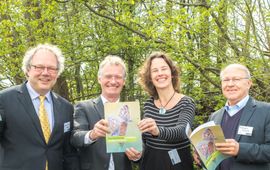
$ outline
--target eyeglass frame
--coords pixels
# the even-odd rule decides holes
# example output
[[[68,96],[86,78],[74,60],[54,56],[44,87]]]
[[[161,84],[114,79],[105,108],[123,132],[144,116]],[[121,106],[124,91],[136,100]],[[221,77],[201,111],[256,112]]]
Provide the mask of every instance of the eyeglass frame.
[[[57,67],[48,67],[41,65],[36,65],[30,64],[29,66],[34,68],[34,70],[40,73],[44,72],[45,68],[46,69],[48,73],[52,74],[56,74],[59,70],[59,68]]]
[[[120,75],[116,75],[106,74],[107,75],[102,75],[103,78],[107,80],[112,80],[113,79],[117,81],[121,80],[125,80],[125,78],[124,77]]]
[[[243,77],[241,78],[234,78],[226,79],[228,78],[222,79],[221,78],[221,82],[224,83],[228,84],[228,83],[232,81],[233,84],[237,84],[242,80],[246,79],[250,79],[250,77]]]

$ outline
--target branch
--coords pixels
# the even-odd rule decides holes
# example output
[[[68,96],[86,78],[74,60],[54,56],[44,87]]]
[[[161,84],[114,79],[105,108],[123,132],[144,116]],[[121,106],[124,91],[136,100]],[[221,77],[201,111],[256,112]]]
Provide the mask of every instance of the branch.
[[[68,0],[62,0],[64,1],[59,0],[55,0],[56,2],[61,3],[66,3],[70,1]]]
[[[104,18],[108,19],[118,25],[125,28],[130,31],[138,35],[144,39],[145,40],[153,40],[153,38],[148,36],[141,32],[133,29],[124,24],[125,23],[120,22],[113,18],[112,17],[101,14],[96,11],[87,4],[87,2],[84,3],[87,8],[93,13],[103,18]],[[154,40],[154,42],[159,43],[165,43],[161,38],[157,38],[159,39]]]
[[[210,78],[207,74],[206,76],[206,71],[209,71],[217,75],[218,75],[219,70],[214,68],[208,67],[202,68],[202,66],[195,61],[191,60],[189,57],[185,57],[188,56],[184,54],[184,58],[190,62],[193,66],[199,70],[203,77],[207,80],[217,88],[221,87],[220,86],[220,85],[216,83],[216,82],[211,79]]]
[[[226,32],[223,28],[221,23],[219,21],[216,15],[212,12],[211,11],[211,16],[213,17],[215,22],[220,30],[220,31],[224,37],[227,41],[228,43],[235,52],[238,57],[239,55],[240,57],[241,53],[237,47],[230,38]]]
[[[128,30],[138,35],[144,39],[147,40],[152,40],[157,43],[160,43],[165,45],[169,48],[176,50],[174,51],[179,51],[179,49],[176,49],[176,47],[166,43],[165,41],[160,38],[159,38],[156,40],[154,39],[150,36],[148,36],[141,32],[133,29],[124,24],[125,23],[120,22],[113,18],[109,16],[104,15],[99,13],[89,6],[85,0],[85,5],[90,11],[96,15],[100,16],[101,17],[109,20],[122,27],[123,27]],[[206,69],[207,70],[215,74],[217,74],[217,70],[214,71],[213,68],[202,68],[198,63],[194,61],[190,58],[189,59],[188,55],[184,55],[184,58],[191,63],[194,67],[198,69],[206,79],[207,80],[214,85],[214,86],[219,87],[219,84],[217,84],[208,77],[205,73]],[[207,4],[202,5],[205,7],[206,5]]]
[[[209,7],[210,9],[210,4],[209,6],[206,2],[200,3],[184,3],[171,0],[167,0],[167,1],[178,5],[185,6],[183,7],[187,6],[202,7],[204,7],[208,9]]]

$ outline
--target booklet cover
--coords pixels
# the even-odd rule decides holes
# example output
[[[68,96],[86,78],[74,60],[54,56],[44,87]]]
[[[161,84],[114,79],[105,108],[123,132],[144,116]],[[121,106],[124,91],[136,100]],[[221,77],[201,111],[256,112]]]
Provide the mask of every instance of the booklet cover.
[[[186,128],[186,133],[192,144],[199,156],[200,157],[203,168],[209,170],[215,170],[218,165],[225,159],[230,157],[221,153],[215,149],[215,143],[221,142],[225,142],[225,140],[223,132],[220,126],[215,124],[214,121],[210,121],[199,126],[192,131],[190,125],[188,124]]]
[[[140,120],[140,106],[138,101],[134,101],[136,102],[127,102],[109,103],[105,103],[104,108],[105,115],[105,119],[108,120],[111,133],[106,135],[106,143],[107,153],[121,152],[125,152],[126,148],[128,148],[132,147],[139,151],[142,151],[142,144],[141,133],[138,128],[137,125]]]

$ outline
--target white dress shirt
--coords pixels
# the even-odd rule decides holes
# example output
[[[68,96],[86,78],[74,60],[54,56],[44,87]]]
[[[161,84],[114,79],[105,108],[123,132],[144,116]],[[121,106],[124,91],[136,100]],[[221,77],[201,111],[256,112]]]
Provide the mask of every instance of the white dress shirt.
[[[97,140],[91,140],[89,137],[90,131],[85,135],[84,142],[86,144],[90,144],[96,141]],[[113,156],[114,155],[110,154],[110,159],[109,166],[108,170],[115,170],[114,162],[113,160]],[[103,105],[108,102],[109,102],[106,98],[101,95],[101,99],[103,103]],[[119,102],[119,98],[116,102],[116,103]]]

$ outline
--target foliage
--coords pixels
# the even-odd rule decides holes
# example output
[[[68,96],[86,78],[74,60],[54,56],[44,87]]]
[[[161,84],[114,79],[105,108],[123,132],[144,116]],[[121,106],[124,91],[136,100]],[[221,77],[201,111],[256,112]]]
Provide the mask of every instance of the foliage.
[[[194,125],[196,125],[206,121],[209,114],[223,106],[225,101],[221,93],[219,76],[220,68],[229,63],[240,62],[248,66],[252,74],[253,84],[251,95],[260,100],[269,101],[270,92],[269,87],[270,78],[269,74],[270,40],[269,26],[270,22],[269,2],[250,0],[241,1],[227,0],[216,1],[206,0],[191,1],[161,0],[106,0],[58,0],[54,1],[42,0],[5,0],[0,2],[0,90],[15,84],[22,83],[25,79],[20,69],[23,56],[28,48],[39,43],[49,42],[58,45],[63,51],[66,58],[66,70],[59,79],[55,90],[73,103],[77,101],[95,97],[101,93],[97,78],[98,63],[108,54],[118,55],[126,61],[129,74],[122,96],[123,100],[140,100],[142,105],[148,96],[138,85],[137,74],[138,69],[149,53],[156,50],[161,50],[170,54],[181,69],[181,88],[183,93],[192,97],[197,105],[197,114]]]

